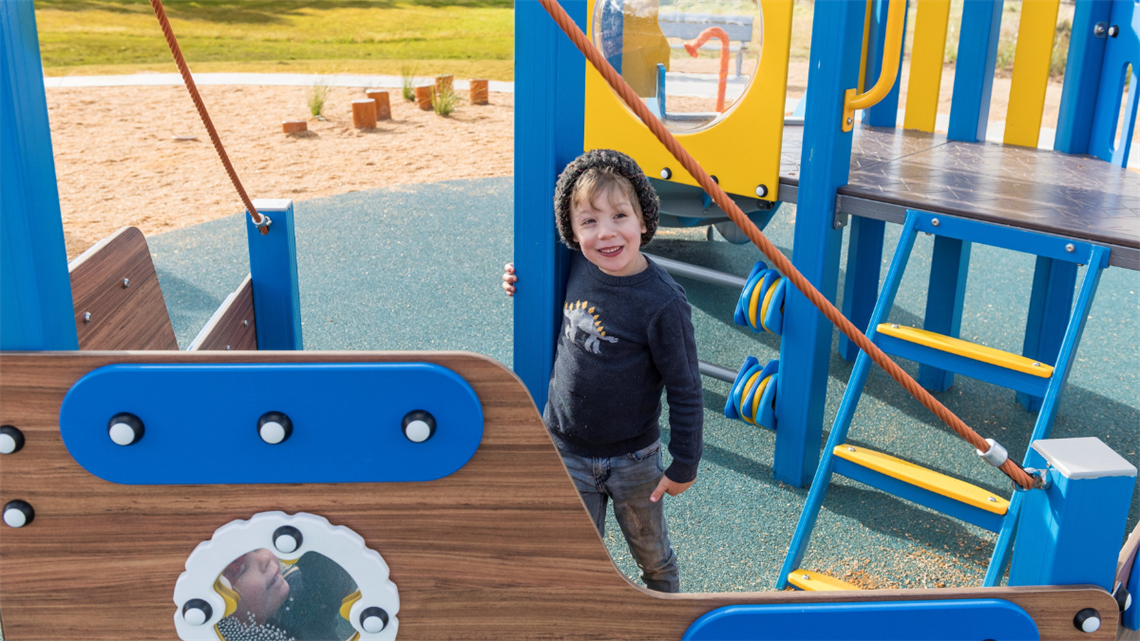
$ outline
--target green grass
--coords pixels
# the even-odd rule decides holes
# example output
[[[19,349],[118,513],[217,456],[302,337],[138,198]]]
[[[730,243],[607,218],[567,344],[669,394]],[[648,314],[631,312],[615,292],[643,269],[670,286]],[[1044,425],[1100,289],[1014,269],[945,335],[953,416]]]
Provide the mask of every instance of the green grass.
[[[195,72],[225,71],[398,74],[400,68],[414,60],[421,74],[450,73],[460,77],[486,77],[499,80],[513,80],[513,3],[508,0],[401,1],[384,0],[166,0],[164,6],[186,58]],[[150,4],[144,0],[36,0],[36,14],[43,62],[47,75],[176,70]]]

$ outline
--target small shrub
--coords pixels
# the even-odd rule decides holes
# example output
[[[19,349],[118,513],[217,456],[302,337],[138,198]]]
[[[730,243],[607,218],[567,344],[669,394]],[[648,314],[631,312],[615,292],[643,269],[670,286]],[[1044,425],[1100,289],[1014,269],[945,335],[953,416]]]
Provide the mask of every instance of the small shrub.
[[[330,91],[329,79],[323,78],[315,83],[311,88],[308,100],[308,105],[311,115],[316,118],[323,119],[322,112]]]
[[[1052,54],[1050,69],[1050,75],[1055,78],[1063,77],[1067,63],[1067,58],[1072,28],[1071,22],[1067,19],[1063,19],[1058,25],[1056,30],[1055,43]]]
[[[414,85],[415,77],[415,67],[405,66],[401,68],[402,92],[402,96],[405,101],[415,101]]]
[[[435,92],[433,103],[433,109],[437,115],[448,116],[454,109],[458,101],[458,96],[453,87],[449,85],[445,85],[441,90]]]

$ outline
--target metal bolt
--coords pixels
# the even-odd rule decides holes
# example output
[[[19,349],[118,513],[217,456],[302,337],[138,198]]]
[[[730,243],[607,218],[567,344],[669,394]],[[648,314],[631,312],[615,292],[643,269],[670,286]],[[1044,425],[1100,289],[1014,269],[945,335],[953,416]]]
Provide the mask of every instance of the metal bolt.
[[[92,318],[92,314],[89,312],[85,312],[83,317],[83,321],[85,324],[91,322]]]
[[[1120,30],[1118,25],[1113,25],[1108,28],[1107,33],[1109,36],[1114,38],[1119,35]]]
[[[1039,367],[1042,365],[1038,362],[1033,362],[1032,365],[1034,367]]]
[[[1070,243],[1066,244],[1065,248],[1068,253],[1073,253],[1075,250],[1075,246],[1073,243]]]
[[[998,500],[994,497],[990,496],[987,501],[996,503],[997,501]]]
[[[810,575],[806,574],[803,574],[802,577],[803,580],[810,580]]]
[[[931,221],[932,226],[937,227],[941,226],[940,225],[940,220],[937,218],[933,218]]]
[[[124,289],[129,287],[130,283],[129,278],[123,278],[122,282],[122,286]]]
[[[833,228],[835,229],[839,229],[843,227],[843,223],[842,220],[837,218],[834,222],[833,224]]]
[[[242,326],[244,327],[248,327],[249,323],[249,322],[247,319],[242,321]]]
[[[231,350],[231,345],[226,344],[228,345],[225,346],[225,350]]]
[[[1099,37],[1104,37],[1106,32],[1106,24],[1102,22],[1103,23],[1097,23],[1094,27],[1094,36]]]
[[[853,119],[852,117],[848,117],[846,120],[846,124],[849,126],[853,125]]]
[[[848,448],[848,451],[853,452],[855,452],[857,448],[850,446]]]
[[[894,329],[898,329],[899,327],[899,325],[897,324],[892,324],[891,328],[892,327]]]

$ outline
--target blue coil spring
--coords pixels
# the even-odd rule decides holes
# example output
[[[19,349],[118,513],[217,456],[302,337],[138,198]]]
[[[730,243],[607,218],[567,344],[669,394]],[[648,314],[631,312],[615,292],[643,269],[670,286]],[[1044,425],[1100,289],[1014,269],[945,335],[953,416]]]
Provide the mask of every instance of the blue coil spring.
[[[761,367],[757,358],[749,355],[738,372],[727,400],[724,413],[727,418],[742,420],[747,423],[775,430],[777,421],[776,407],[779,361],[774,359]]]
[[[777,335],[782,335],[785,293],[787,286],[787,279],[783,277],[774,269],[768,269],[764,262],[758,261],[751,270],[738,301],[734,314],[736,324],[749,327],[753,332],[768,331]]]

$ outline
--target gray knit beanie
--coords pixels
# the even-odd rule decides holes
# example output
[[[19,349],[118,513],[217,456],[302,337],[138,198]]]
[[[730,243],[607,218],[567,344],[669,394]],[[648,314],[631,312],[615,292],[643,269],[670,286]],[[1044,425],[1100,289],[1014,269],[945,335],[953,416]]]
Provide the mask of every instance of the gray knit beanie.
[[[575,184],[582,175],[589,170],[597,168],[611,168],[617,173],[630,181],[638,198],[646,229],[641,238],[641,247],[647,245],[653,237],[658,226],[659,210],[659,199],[648,179],[635,161],[630,157],[616,150],[604,149],[597,149],[586,152],[567,165],[556,183],[554,205],[557,226],[563,243],[574,250],[580,250],[579,244],[575,242],[571,222],[571,202]]]

